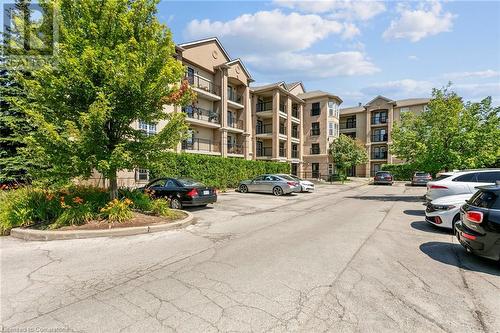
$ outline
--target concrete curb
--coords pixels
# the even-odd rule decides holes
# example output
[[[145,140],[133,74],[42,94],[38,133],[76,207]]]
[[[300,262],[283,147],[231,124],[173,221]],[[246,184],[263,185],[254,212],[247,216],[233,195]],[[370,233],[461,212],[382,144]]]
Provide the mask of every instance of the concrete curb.
[[[182,210],[183,213],[187,214],[187,217],[177,222],[137,227],[130,227],[110,229],[90,230],[79,230],[57,231],[49,231],[29,229],[15,228],[11,230],[10,235],[14,237],[28,241],[44,241],[59,240],[78,239],[104,237],[128,236],[155,232],[166,231],[186,227],[192,224],[194,220],[194,217],[192,213]]]

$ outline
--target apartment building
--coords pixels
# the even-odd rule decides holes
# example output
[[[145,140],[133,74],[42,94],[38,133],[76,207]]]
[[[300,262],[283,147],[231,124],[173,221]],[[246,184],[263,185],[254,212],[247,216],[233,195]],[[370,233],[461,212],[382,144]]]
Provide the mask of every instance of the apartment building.
[[[388,147],[392,144],[391,133],[393,124],[401,120],[401,114],[408,112],[420,113],[425,110],[430,99],[428,98],[418,98],[399,100],[392,100],[382,96],[378,96],[364,105],[361,104],[356,107],[342,108],[340,111],[340,134],[344,134],[352,137],[363,143],[366,147],[369,160],[366,164],[355,166],[349,172],[349,176],[369,177],[374,175],[377,171],[381,170],[383,164],[403,162],[390,154]]]
[[[339,119],[340,105],[342,101],[338,96],[319,90],[308,92],[302,92],[296,96],[300,98],[304,101],[305,105],[303,119],[303,160],[304,164],[303,177],[307,178],[322,179],[328,179],[330,175],[335,172],[335,167],[328,152],[330,144],[333,140],[339,136]]]
[[[297,175],[302,175],[303,159],[303,141],[302,134],[303,114],[304,101],[297,96],[305,91],[301,82],[288,83],[282,82],[251,88],[252,122],[253,152],[255,152],[253,158],[257,160],[265,160],[290,163],[291,167],[291,173]]]

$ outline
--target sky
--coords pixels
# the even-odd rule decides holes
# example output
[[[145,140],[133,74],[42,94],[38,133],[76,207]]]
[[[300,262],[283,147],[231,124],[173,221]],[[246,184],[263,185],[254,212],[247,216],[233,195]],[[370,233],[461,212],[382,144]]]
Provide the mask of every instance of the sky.
[[[478,101],[487,96],[492,96],[494,105],[500,105],[500,1],[408,1],[404,2],[352,1],[335,0],[311,1],[278,0],[270,1],[181,1],[162,0],[158,7],[158,18],[171,29],[176,44],[211,37],[218,37],[232,58],[241,58],[255,80],[253,86],[282,81],[302,81],[308,91],[319,89],[335,94],[342,98],[344,107],[366,103],[379,94],[395,100],[416,97],[430,97],[433,87],[441,88],[451,81],[453,89],[467,100]]]

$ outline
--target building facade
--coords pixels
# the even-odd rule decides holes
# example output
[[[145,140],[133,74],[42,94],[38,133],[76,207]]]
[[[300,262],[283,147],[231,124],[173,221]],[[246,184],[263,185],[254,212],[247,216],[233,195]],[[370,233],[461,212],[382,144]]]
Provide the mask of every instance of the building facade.
[[[349,172],[349,176],[370,177],[380,170],[383,164],[403,162],[390,154],[388,147],[392,144],[391,134],[393,125],[401,120],[401,114],[407,112],[420,113],[425,110],[430,99],[426,98],[419,98],[399,100],[394,100],[381,96],[377,96],[366,104],[355,107],[344,108],[340,110],[340,134],[348,135],[360,141],[366,148],[369,161],[365,164],[353,167]]]
[[[304,166],[302,175],[304,178],[321,179],[327,180],[335,171],[334,165],[329,155],[329,147],[331,142],[339,136],[339,119],[340,105],[343,101],[337,96],[323,91],[317,90],[315,91],[299,93],[298,97],[304,100],[305,104],[303,120],[303,158]]]

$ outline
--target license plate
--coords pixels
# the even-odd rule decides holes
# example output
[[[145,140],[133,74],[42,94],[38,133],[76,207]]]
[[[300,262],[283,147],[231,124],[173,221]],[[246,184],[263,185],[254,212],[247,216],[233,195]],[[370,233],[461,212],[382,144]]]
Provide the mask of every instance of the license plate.
[[[203,193],[203,195],[209,195],[210,193],[210,191],[208,190],[204,190]]]

